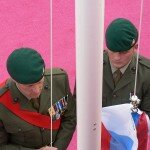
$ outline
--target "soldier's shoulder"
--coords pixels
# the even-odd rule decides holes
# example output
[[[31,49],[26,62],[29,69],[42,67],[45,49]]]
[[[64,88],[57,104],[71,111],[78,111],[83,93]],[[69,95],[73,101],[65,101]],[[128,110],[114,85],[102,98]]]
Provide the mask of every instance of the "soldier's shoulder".
[[[149,59],[145,57],[140,55],[139,58],[139,64],[141,64],[141,65],[146,67],[146,68],[150,69],[150,59]]]
[[[109,62],[108,56],[108,52],[109,51],[105,50],[103,52],[103,65],[104,65],[108,64],[106,63]]]
[[[0,98],[4,93],[5,95],[5,93],[8,89],[8,85],[7,84],[8,80],[6,81],[4,81],[4,82],[0,84]]]
[[[108,54],[108,52],[105,48],[103,51],[103,54],[104,56]]]
[[[103,56],[104,60],[106,58],[108,58],[108,51],[107,50],[103,50]]]
[[[6,87],[2,87],[1,89],[0,87],[0,98],[4,93],[5,95],[5,93],[8,89]]]
[[[50,76],[52,72],[52,75],[66,75],[66,71],[61,68],[53,68],[51,69],[46,69],[45,72],[45,76]]]

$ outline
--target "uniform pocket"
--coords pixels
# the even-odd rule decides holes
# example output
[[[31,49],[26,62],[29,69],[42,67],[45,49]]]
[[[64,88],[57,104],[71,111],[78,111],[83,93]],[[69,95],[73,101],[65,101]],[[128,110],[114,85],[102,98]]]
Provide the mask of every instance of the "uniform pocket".
[[[33,126],[23,126],[25,127],[13,124],[11,125],[5,125],[5,130],[6,128],[7,133],[16,133],[27,132],[33,130]]]
[[[39,131],[38,127],[37,127],[30,125],[24,124],[24,125],[22,124],[18,125],[20,124],[14,125],[16,124],[12,125],[14,124],[10,125],[9,123],[9,125],[5,125],[5,130],[6,128],[7,133],[9,133],[11,138],[11,142],[14,143],[27,147],[29,147],[33,148],[41,146],[41,141],[39,141],[39,136],[41,139],[41,133]]]

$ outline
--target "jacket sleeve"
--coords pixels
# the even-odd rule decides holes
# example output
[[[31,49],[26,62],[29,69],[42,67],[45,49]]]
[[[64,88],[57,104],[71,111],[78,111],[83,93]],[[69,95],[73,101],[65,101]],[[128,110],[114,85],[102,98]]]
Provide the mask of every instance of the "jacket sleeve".
[[[140,109],[145,112],[146,112],[150,119],[150,78],[149,80],[150,76],[150,60],[141,56],[138,58],[140,58],[139,61],[139,72],[137,77],[139,77],[137,81],[137,90],[138,92],[136,93],[142,93],[138,95],[140,96],[139,97],[141,101],[139,108]]]
[[[147,89],[144,94],[142,98],[141,99],[141,103],[139,107],[139,109],[140,109],[145,112],[146,112],[146,113],[149,117],[150,119],[150,83],[147,88],[144,89]]]
[[[68,96],[68,106],[66,111],[65,112],[62,116],[61,121],[61,125],[57,135],[56,139],[53,144],[53,145],[55,145],[53,146],[58,148],[58,150],[66,150],[72,138],[76,125],[76,103],[72,96],[71,92],[70,91],[68,80],[68,79],[67,75],[65,80],[66,84],[66,89]]]

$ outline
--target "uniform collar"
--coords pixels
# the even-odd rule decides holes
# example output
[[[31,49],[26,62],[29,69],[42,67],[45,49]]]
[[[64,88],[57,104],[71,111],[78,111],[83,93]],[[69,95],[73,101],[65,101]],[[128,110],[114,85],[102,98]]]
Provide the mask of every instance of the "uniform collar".
[[[131,63],[132,59],[128,62],[128,64],[123,67],[118,70],[120,70],[123,75],[129,65]],[[119,69],[115,67],[114,67],[112,63],[110,61],[111,71],[112,69],[112,74],[117,70]]]

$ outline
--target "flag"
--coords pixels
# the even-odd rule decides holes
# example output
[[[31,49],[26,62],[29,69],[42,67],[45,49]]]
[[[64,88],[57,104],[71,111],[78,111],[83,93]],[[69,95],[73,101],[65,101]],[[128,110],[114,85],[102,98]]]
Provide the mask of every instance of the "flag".
[[[148,136],[149,128],[149,119],[147,115],[143,112],[139,110],[138,111],[133,113],[131,110],[132,105],[130,104],[120,104],[122,105],[117,105],[113,106],[105,107],[102,108],[102,130],[101,149],[104,150],[147,150]]]

